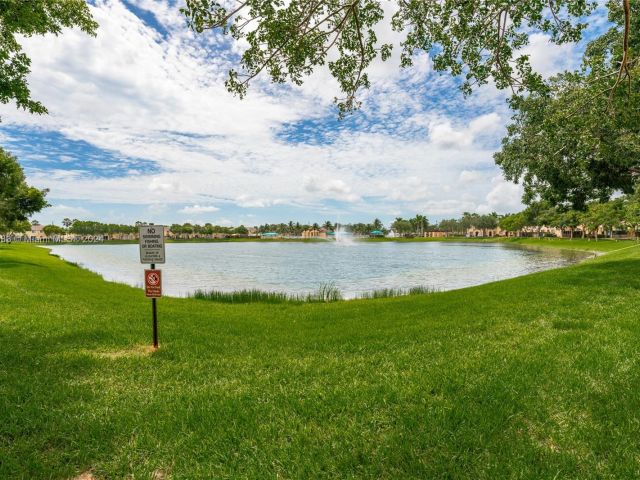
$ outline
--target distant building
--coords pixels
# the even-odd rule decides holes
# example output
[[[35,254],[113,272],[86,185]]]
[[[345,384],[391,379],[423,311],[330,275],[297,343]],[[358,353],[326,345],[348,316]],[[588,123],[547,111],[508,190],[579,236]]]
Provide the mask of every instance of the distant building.
[[[563,238],[563,232],[561,228],[544,226],[526,226],[520,231],[518,236],[531,237],[539,236],[554,237]],[[567,230],[567,236],[570,236],[570,232]]]
[[[467,229],[466,236],[474,238],[487,237],[491,237],[506,236],[506,232],[499,227],[488,229],[482,229],[472,226]]]
[[[118,240],[122,241],[125,240],[129,241],[136,240],[138,237],[138,233],[121,233],[117,232],[108,235],[108,239],[111,240]],[[166,231],[165,232],[165,236],[167,236]]]
[[[324,227],[320,229],[311,229],[305,230],[301,233],[302,238],[320,238],[324,239],[335,236],[335,232],[326,230]]]
[[[424,237],[431,238],[445,238],[451,235],[451,233],[449,232],[444,231],[440,230],[435,230],[433,231],[428,231],[424,233]]]
[[[46,238],[47,237],[44,231],[44,226],[42,225],[32,225],[29,232],[25,232],[25,236],[31,241],[36,240],[42,240]]]

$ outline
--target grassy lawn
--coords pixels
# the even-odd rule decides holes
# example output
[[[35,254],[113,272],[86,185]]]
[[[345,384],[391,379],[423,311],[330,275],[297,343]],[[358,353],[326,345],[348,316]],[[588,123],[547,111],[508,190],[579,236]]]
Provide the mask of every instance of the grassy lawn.
[[[481,479],[516,478],[636,478],[640,476],[640,249],[633,242],[526,240],[519,243],[611,252],[575,266],[451,292],[388,299],[341,302],[331,304],[227,305],[203,300],[166,298],[159,301],[161,350],[150,353],[150,303],[140,290],[103,281],[100,277],[62,261],[33,246],[0,245],[0,478],[71,478],[89,470],[96,479],[178,478],[458,478]]]

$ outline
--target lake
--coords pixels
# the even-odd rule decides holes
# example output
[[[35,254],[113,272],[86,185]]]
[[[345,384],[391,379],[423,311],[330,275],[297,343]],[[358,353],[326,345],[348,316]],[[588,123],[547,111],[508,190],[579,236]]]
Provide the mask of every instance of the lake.
[[[369,242],[356,242],[346,245],[330,241],[313,243],[255,242],[201,243],[171,243],[166,245],[167,264],[162,264],[164,295],[185,296],[198,289],[228,291],[254,288],[263,290],[296,293],[316,292],[321,284],[333,282],[345,298],[353,298],[365,292],[386,288],[408,288],[422,286],[440,290],[456,289],[569,265],[585,258],[585,253],[556,250],[532,250],[500,244]],[[142,287],[144,266],[139,263],[138,245],[60,245],[52,247],[52,253],[99,274],[105,279]]]

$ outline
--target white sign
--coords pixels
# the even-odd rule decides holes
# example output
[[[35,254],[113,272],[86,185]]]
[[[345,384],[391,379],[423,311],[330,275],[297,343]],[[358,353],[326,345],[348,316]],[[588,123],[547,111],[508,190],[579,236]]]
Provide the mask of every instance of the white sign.
[[[139,226],[139,236],[140,258],[141,263],[146,264],[161,264],[165,263],[164,226],[160,225]]]

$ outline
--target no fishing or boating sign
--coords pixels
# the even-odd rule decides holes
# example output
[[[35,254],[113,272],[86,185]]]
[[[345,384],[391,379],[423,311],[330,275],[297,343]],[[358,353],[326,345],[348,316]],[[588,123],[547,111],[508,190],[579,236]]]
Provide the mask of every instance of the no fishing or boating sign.
[[[162,279],[161,270],[151,269],[145,269],[145,293],[146,297],[153,298],[158,298],[162,296]]]
[[[165,263],[164,225],[146,225],[139,228],[139,238],[140,260],[142,264],[161,264]]]
[[[162,277],[161,270],[155,269],[155,264],[161,264],[165,263],[164,226],[160,225],[144,225],[139,227],[139,238],[140,260],[142,264],[151,264],[151,269],[145,269],[144,273],[145,283],[145,293],[146,297],[151,298],[152,308],[153,334],[153,346],[156,351],[158,347],[157,298],[162,297]]]

